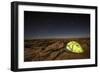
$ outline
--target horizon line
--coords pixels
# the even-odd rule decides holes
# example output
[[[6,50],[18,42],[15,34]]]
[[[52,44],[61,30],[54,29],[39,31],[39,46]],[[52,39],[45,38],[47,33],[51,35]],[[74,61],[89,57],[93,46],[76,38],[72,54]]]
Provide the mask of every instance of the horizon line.
[[[69,39],[73,38],[71,39],[78,38],[90,38],[90,36],[86,37],[65,37],[61,38],[57,37],[50,37],[46,38],[48,37],[44,38],[29,38],[25,39],[24,37],[24,40],[28,40],[37,39]]]

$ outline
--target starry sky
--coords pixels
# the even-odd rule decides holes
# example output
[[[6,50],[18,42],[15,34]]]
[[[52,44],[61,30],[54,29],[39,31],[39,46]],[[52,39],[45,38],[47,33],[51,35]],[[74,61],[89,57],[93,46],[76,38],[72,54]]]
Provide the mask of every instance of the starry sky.
[[[47,38],[76,38],[89,37],[90,33],[90,15],[88,14],[83,14],[67,13],[62,13],[46,12],[36,12],[28,11],[24,11],[24,38],[27,39],[36,39],[40,38],[38,39]]]

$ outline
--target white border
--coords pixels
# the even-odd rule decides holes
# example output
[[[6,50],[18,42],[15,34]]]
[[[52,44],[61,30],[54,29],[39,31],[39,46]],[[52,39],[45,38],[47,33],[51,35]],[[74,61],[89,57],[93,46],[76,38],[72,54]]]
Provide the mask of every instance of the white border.
[[[18,39],[19,37],[18,42],[19,40],[18,45],[19,45],[18,48],[18,68],[30,68],[43,67],[58,66],[65,66],[78,65],[91,64],[95,64],[95,10],[93,9],[75,8],[69,8],[65,7],[67,8],[60,7],[56,7],[40,6],[36,6],[32,5],[32,6],[23,5],[19,5],[18,8],[18,36],[19,34]],[[72,60],[65,60],[59,61],[61,60],[57,61],[44,61],[34,62],[36,61],[32,62],[24,62],[24,11],[34,11],[49,12],[56,12],[71,13],[77,13],[90,14],[90,23],[91,21],[90,25],[91,24],[90,28],[91,26],[90,32],[91,30],[90,36],[91,34],[91,46],[90,44],[91,51],[90,49],[91,54],[91,58],[89,59]]]

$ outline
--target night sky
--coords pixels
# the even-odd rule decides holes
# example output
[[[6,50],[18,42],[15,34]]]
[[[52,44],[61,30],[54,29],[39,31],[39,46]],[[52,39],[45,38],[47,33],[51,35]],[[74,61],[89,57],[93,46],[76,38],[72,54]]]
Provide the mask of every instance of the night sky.
[[[90,15],[88,14],[81,14],[65,13],[59,13],[43,12],[38,12],[24,11],[24,38],[27,39],[36,39],[40,38],[38,39],[45,38],[76,38],[89,37],[90,33]]]

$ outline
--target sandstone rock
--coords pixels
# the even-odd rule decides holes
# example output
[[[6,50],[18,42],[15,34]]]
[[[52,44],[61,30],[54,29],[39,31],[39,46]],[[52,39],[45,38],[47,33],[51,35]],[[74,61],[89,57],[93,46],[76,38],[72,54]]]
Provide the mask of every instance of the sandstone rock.
[[[45,52],[51,50],[58,50],[64,47],[64,43],[59,41],[56,42],[52,44],[47,47],[46,48],[44,51]]]

